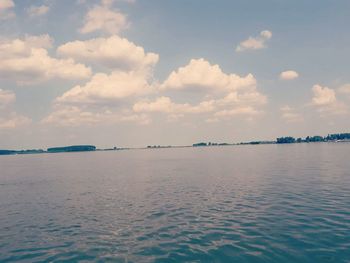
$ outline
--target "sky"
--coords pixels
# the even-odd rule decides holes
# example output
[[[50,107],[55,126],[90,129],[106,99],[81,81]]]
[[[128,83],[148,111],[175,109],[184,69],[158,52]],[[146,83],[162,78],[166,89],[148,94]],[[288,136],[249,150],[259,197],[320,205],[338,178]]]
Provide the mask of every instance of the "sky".
[[[0,149],[44,148],[63,145],[92,144],[100,148],[115,147],[141,147],[149,145],[190,145],[197,142],[236,142],[258,140],[271,140],[281,136],[326,135],[330,133],[349,132],[350,128],[350,31],[350,2],[346,0],[331,1],[275,0],[87,0],[0,0]]]

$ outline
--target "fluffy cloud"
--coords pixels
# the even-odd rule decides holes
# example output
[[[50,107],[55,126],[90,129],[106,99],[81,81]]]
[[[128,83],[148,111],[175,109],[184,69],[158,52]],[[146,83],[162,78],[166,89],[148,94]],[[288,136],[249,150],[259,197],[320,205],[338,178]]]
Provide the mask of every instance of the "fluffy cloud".
[[[0,0],[0,20],[3,20],[8,19],[14,17],[15,17],[15,13],[11,10],[15,7],[15,4],[13,0]]]
[[[59,47],[57,53],[61,56],[67,58],[72,58],[77,61],[101,65],[105,67],[113,69],[134,70],[139,70],[145,68],[153,67],[158,62],[159,56],[153,53],[146,53],[142,47],[138,46],[124,38],[115,35],[108,38],[98,38],[85,41],[79,41],[69,42]]]
[[[335,90],[331,89],[327,87],[323,87],[319,85],[314,85],[312,89],[313,95],[312,101],[311,105],[312,105],[317,108],[321,115],[338,114],[344,114],[348,113],[348,109],[347,105],[337,100]]]
[[[160,85],[155,82],[151,71],[142,69],[153,66],[156,61],[148,62],[147,57],[142,48],[142,52],[138,55],[140,63],[133,63],[134,70],[130,70],[130,66],[123,69],[112,70],[110,74],[100,73],[95,74],[91,80],[84,85],[78,85],[69,90],[55,100],[53,113],[45,119],[45,123],[55,123],[59,125],[72,125],[78,123],[92,124],[105,121],[131,121],[144,124],[149,123],[152,113],[163,113],[171,119],[177,119],[187,115],[202,114],[204,119],[211,117],[226,119],[233,116],[242,115],[251,117],[261,113],[260,107],[267,102],[266,96],[257,91],[255,76],[248,74],[245,78],[234,74],[225,74],[218,65],[212,65],[205,59],[191,60],[189,64],[171,73],[169,77]],[[183,103],[174,102],[172,97],[162,95],[170,90],[176,93],[192,89],[204,92],[204,99],[196,103],[190,101]],[[156,98],[151,100],[148,95]],[[95,53],[102,57],[98,51]],[[60,54],[64,49],[60,48]],[[136,52],[141,49],[135,48]],[[134,55],[127,53],[132,57]]]
[[[107,109],[100,111],[93,110],[75,106],[60,105],[56,105],[54,111],[48,116],[42,120],[42,124],[51,124],[57,126],[67,126],[71,127],[84,125],[107,124],[112,124],[126,122],[135,123],[141,125],[149,124],[150,120],[148,116],[144,114],[135,114],[129,111],[114,112]]]
[[[137,103],[133,106],[133,110],[138,113],[162,113],[169,114],[170,117],[175,116],[179,116],[183,117],[187,114],[210,114],[217,118],[224,118],[237,116],[241,115],[250,116],[255,116],[261,114],[261,111],[257,107],[266,103],[266,99],[263,95],[259,95],[260,99],[255,101],[257,103],[248,103],[242,100],[235,94],[236,99],[232,99],[232,94],[230,94],[222,99],[203,101],[196,105],[192,105],[188,103],[175,103],[168,97],[160,97],[153,101],[142,101]]]
[[[138,113],[142,112],[146,113],[159,112],[167,114],[171,116],[184,116],[187,114],[205,114],[209,117],[222,118],[227,118],[240,115],[251,116],[258,115],[262,111],[258,108],[267,102],[267,98],[256,90],[256,81],[253,75],[249,74],[244,78],[234,74],[224,74],[218,65],[212,65],[207,61],[203,59],[191,60],[189,64],[171,73],[161,86],[160,93],[170,90],[174,92],[192,91],[199,91],[204,93],[206,99],[196,104],[186,103],[179,103],[173,102],[171,98],[162,96],[153,101],[140,101],[133,106],[133,110]]]
[[[219,111],[214,114],[215,117],[229,117],[241,115],[253,116],[258,115],[261,113],[258,110],[251,106],[241,106],[243,107],[238,107],[233,109],[223,110]]]
[[[48,116],[44,119],[43,118],[42,123],[47,124],[54,124],[58,126],[78,126],[82,124],[94,124],[98,122],[99,116],[100,115],[96,114],[86,111],[82,111],[79,107],[73,106],[62,107],[56,106],[55,110]]]
[[[57,59],[49,56],[47,48],[52,46],[52,39],[47,35],[43,35],[41,36],[27,36],[22,39],[5,40],[0,42],[0,77],[3,78],[15,80],[18,84],[30,84],[58,78],[61,79],[82,79],[90,77],[92,71],[84,65],[75,63],[72,59]]]
[[[128,27],[128,23],[126,15],[122,13],[118,10],[114,10],[111,5],[113,1],[109,1],[103,0],[101,5],[97,5],[92,8],[88,12],[85,17],[85,22],[83,26],[79,31],[83,34],[91,33],[97,31],[101,31],[108,34],[117,34],[122,30]]]
[[[137,102],[133,107],[134,112],[148,112],[146,113],[154,112],[169,113],[173,114],[196,113],[201,113],[210,112],[214,110],[214,101],[205,101],[200,103],[199,105],[193,106],[187,103],[185,104],[177,104],[171,101],[170,97],[158,97],[155,101],[151,102]]]
[[[267,99],[266,96],[260,93],[254,89],[243,90],[240,92],[232,92],[228,94],[223,98],[215,101],[215,104],[217,108],[217,112],[214,115],[216,118],[221,117],[225,118],[237,116],[256,116],[262,113],[262,112],[259,108],[263,105],[267,103]]]
[[[0,10],[4,10],[9,9],[14,7],[15,5],[13,1],[14,0],[0,0]]]
[[[58,48],[57,52],[60,56],[72,58],[77,61],[82,61],[91,63],[98,66],[103,66],[109,68],[111,73],[96,73],[89,82],[83,85],[78,85],[69,90],[59,97],[55,99],[53,112],[46,118],[44,122],[49,123],[55,123],[58,125],[72,125],[76,123],[92,124],[106,122],[134,122],[142,124],[150,123],[150,120],[146,114],[142,113],[139,114],[131,110],[134,100],[152,93],[156,92],[156,83],[153,78],[153,68],[158,60],[158,55],[151,53],[145,53],[144,49],[124,39],[117,36],[113,36],[109,38],[101,38],[84,41],[77,41],[65,44]],[[71,118],[67,116],[71,114]]]
[[[242,41],[236,48],[236,52],[242,52],[248,50],[257,50],[261,49],[266,48],[266,42],[272,38],[272,32],[265,30],[266,31],[262,31],[259,36],[255,37],[250,37],[246,40]]]
[[[281,71],[280,78],[282,80],[291,80],[295,79],[299,77],[299,75],[296,71],[290,70],[282,72]]]
[[[254,88],[255,89],[249,90],[243,90],[239,92],[232,92],[228,94],[223,98],[218,100],[217,101],[218,104],[224,106],[236,106],[240,104],[243,105],[248,105],[259,106],[263,105],[267,103],[267,99],[265,95],[264,95],[259,92]]]
[[[289,123],[300,122],[304,120],[303,116],[300,114],[293,108],[287,105],[282,107],[281,106],[280,112],[281,110],[282,117],[285,121]]]
[[[339,88],[338,87],[338,92],[342,94],[350,95],[350,84],[346,84],[344,85]]]
[[[332,104],[336,102],[337,101],[335,91],[327,87],[323,87],[319,85],[314,85],[312,89],[313,93],[314,96],[312,100],[312,104],[316,106],[324,106]]]
[[[31,121],[30,119],[24,116],[20,115],[13,110],[13,108],[16,98],[15,94],[12,91],[0,89],[0,130],[8,129],[12,129],[29,124]]]
[[[133,3],[136,1],[134,0],[103,0],[101,1],[103,5],[111,6],[114,2],[122,2]]]
[[[243,77],[233,74],[228,75],[224,73],[218,65],[212,65],[207,61],[203,59],[192,59],[188,65],[184,67],[180,67],[177,71],[173,71],[168,78],[161,87],[164,90],[170,89],[175,90],[209,91],[220,92],[225,92],[238,90],[243,88],[254,87],[256,84],[256,80],[252,74],[248,74],[247,76]]]
[[[29,7],[29,10],[28,8],[27,13],[30,14],[28,15],[32,17],[41,16],[47,14],[49,10],[49,7],[45,5],[40,5],[42,6],[33,6]]]
[[[0,130],[9,129],[13,129],[28,125],[29,124],[32,122],[31,119],[24,116],[19,115],[13,112],[9,116],[5,117],[0,116]]]
[[[75,104],[104,104],[117,103],[126,98],[134,96],[140,96],[152,92],[152,88],[146,76],[140,72],[130,71],[132,72],[115,71],[108,75],[103,73],[99,73],[93,76],[91,80],[83,86],[78,85],[65,93],[60,97],[56,99],[56,103]]]

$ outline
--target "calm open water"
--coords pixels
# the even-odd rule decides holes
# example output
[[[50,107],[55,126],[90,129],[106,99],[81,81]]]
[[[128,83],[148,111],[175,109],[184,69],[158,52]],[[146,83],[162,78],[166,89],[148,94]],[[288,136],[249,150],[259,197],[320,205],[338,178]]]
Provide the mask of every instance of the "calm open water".
[[[86,261],[109,262],[285,262],[350,262],[350,143],[322,143],[320,144],[241,146],[213,148],[196,148],[52,154],[0,157],[0,262],[71,262]]]

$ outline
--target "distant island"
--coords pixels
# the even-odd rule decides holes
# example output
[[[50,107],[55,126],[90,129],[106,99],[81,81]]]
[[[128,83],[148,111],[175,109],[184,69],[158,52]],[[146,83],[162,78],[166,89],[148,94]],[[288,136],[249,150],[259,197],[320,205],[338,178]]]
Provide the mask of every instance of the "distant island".
[[[33,149],[29,150],[18,150],[20,151],[12,150],[0,150],[0,155],[6,155],[23,154],[34,154],[45,153],[45,151],[41,149]]]
[[[0,150],[0,155],[6,155],[25,154],[32,154],[51,153],[71,152],[81,152],[92,151],[96,151],[96,147],[92,145],[74,145],[76,146],[56,147],[52,148],[48,148],[47,151],[41,150],[43,149],[22,150],[17,151],[15,150]]]
[[[139,149],[155,149],[174,148],[197,147],[209,147],[222,146],[245,145],[251,145],[274,144],[282,144],[305,143],[330,142],[350,142],[350,133],[341,133],[339,134],[329,134],[326,136],[308,136],[304,138],[295,138],[290,136],[277,138],[275,141],[255,141],[235,143],[228,143],[202,142],[196,143],[191,146],[171,146],[151,145],[144,148],[136,148]],[[0,150],[0,155],[32,154],[51,153],[78,152],[105,151],[128,150],[134,148],[118,148],[116,147],[104,149],[97,149],[96,146],[90,145],[72,145],[74,146],[56,147],[48,148],[46,151],[41,149],[19,150]]]
[[[81,152],[92,151],[96,151],[96,147],[91,145],[78,145],[76,146],[59,147],[49,148],[47,150],[48,153],[70,152]]]

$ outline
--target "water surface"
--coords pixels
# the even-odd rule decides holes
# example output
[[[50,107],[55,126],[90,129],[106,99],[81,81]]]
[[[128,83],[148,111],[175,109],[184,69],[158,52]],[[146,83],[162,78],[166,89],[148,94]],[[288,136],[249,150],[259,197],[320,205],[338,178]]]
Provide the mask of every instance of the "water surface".
[[[6,156],[0,156],[0,262],[75,262],[82,261],[113,262],[350,262],[350,143],[321,143],[317,144],[248,146],[146,150]]]

